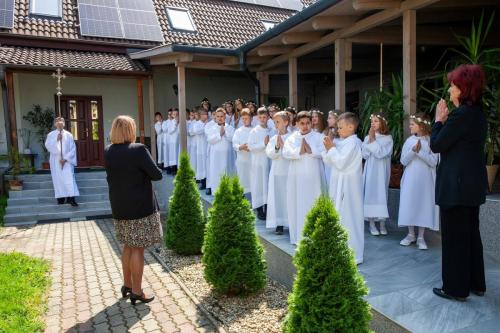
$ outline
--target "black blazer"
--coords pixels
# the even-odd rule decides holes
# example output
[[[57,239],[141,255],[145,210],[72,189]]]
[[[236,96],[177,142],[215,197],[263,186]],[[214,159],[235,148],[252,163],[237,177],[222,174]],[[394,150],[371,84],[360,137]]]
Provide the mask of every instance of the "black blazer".
[[[461,105],[449,115],[448,119],[445,123],[437,122],[433,126],[430,145],[433,152],[441,154],[441,160],[437,169],[436,188],[436,204],[443,207],[464,206],[479,206],[485,202],[487,185],[486,161],[484,151],[485,142],[487,133],[487,124],[485,116],[480,106]]]
[[[109,194],[113,218],[121,220],[128,220],[137,219],[149,216],[155,212],[157,207],[151,181],[162,180],[162,172],[157,166],[149,152],[143,144],[133,143],[131,144],[113,144],[105,148],[105,165],[109,190]]]

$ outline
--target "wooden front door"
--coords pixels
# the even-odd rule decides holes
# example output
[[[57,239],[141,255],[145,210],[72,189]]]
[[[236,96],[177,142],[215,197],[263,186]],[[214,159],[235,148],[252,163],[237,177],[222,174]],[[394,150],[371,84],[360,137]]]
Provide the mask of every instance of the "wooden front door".
[[[102,98],[93,96],[61,96],[61,113],[66,121],[66,129],[72,133],[75,141],[77,152],[77,159],[78,167],[104,166],[104,146],[103,123],[103,119]]]

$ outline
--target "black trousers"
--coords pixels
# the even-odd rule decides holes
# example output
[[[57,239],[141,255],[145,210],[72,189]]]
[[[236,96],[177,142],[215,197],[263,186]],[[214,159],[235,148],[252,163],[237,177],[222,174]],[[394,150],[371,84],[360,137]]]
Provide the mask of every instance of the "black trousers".
[[[442,258],[442,270],[443,290],[450,295],[457,297],[465,297],[469,296],[470,291],[486,291],[483,254],[483,249],[479,227],[479,207],[454,206],[440,209],[441,214]]]

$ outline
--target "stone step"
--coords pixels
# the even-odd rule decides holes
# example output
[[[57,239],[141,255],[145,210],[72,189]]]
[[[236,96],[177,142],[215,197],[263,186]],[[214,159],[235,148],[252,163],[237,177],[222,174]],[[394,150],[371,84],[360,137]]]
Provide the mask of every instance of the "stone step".
[[[49,197],[54,198],[54,189],[31,189],[33,190],[13,191],[9,191],[9,197],[14,199],[23,198],[28,198]],[[103,194],[108,193],[108,186],[99,186],[95,187],[79,187],[79,191],[81,195],[92,194]]]
[[[20,207],[34,205],[47,205],[56,203],[56,199],[53,197],[39,197],[35,198],[8,198],[8,207]],[[80,195],[77,199],[77,203],[84,202],[90,202],[109,201],[109,196],[108,192],[103,194],[92,194]]]
[[[8,205],[6,209],[6,214],[10,215],[31,213],[35,215],[39,212],[63,212],[74,211],[75,208],[68,204],[60,205],[57,204],[55,199],[53,199],[51,204],[34,204],[19,206],[12,206]],[[80,209],[89,210],[95,210],[110,209],[110,205],[109,201],[82,202],[77,197],[77,201]]]
[[[103,171],[96,171],[94,172],[80,172],[75,173],[75,177],[77,181],[81,179],[105,179],[107,174]],[[25,174],[18,176],[18,179],[25,181],[51,181],[51,174],[49,173],[45,173],[41,174]],[[8,179],[12,176],[6,175],[6,179]]]
[[[72,207],[72,209],[67,211],[63,211],[41,212],[33,214],[32,213],[14,214],[6,214],[4,218],[5,225],[8,226],[28,224],[38,223],[46,221],[57,221],[82,219],[86,219],[96,217],[107,217],[111,216],[111,209],[87,209],[83,207]]]
[[[24,190],[43,189],[53,189],[53,184],[52,180],[38,181],[34,181],[30,180],[28,181],[24,181],[23,185]],[[107,180],[103,178],[97,179],[92,178],[90,179],[77,179],[77,183],[78,187],[96,187],[107,186]]]

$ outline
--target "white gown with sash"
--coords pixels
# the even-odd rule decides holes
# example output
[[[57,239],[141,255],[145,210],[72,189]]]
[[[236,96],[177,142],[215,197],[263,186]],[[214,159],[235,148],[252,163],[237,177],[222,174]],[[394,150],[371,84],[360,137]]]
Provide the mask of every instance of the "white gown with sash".
[[[72,134],[64,129],[62,132],[62,158],[67,161],[62,169],[60,164],[61,156],[61,142],[56,140],[60,130],[54,130],[48,134],[45,145],[50,154],[50,169],[56,198],[74,197],[79,196],[79,192],[74,173],[74,168],[77,164],[76,146]]]

